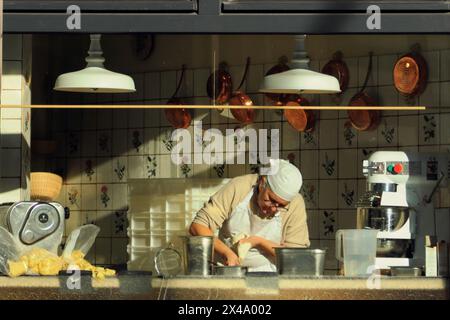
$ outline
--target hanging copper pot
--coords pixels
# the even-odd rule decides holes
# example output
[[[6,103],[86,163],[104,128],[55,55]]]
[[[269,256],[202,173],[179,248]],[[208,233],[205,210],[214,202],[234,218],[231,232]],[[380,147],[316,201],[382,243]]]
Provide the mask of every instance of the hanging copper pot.
[[[348,87],[350,76],[349,70],[346,63],[343,61],[342,56],[343,56],[341,51],[336,51],[333,55],[332,59],[322,68],[322,73],[327,74],[333,76],[338,79],[341,91],[338,95],[342,95]]]
[[[308,110],[301,108],[296,109],[284,109],[284,116],[287,120],[290,125],[295,129],[300,132],[309,132],[313,131],[317,116],[313,110]],[[310,105],[309,101],[299,95],[292,94],[284,97],[283,101],[283,105],[288,106],[306,106]]]
[[[412,49],[410,53],[406,54],[399,58],[395,64],[393,71],[394,86],[400,94],[410,98],[423,93],[427,85],[428,69],[426,61],[419,52],[420,48],[417,44]]]
[[[243,77],[240,84],[237,89],[232,95],[229,101],[229,105],[234,106],[253,106],[253,103],[249,96],[244,93],[241,88],[245,81],[246,80],[251,60],[249,56],[247,60],[245,69]],[[256,110],[252,108],[247,109],[231,109],[231,113],[236,120],[243,124],[248,124],[253,123],[256,116]]]
[[[171,125],[175,128],[179,129],[180,128],[184,128],[182,129],[188,128],[191,122],[192,118],[191,110],[183,108],[171,108],[164,110],[166,118]],[[167,105],[183,105],[185,104],[181,99],[177,97],[177,95],[181,87],[184,77],[186,67],[184,64],[182,67],[182,71],[179,82],[175,91],[172,97],[168,100]]]
[[[210,75],[207,82],[207,93],[210,98],[214,100],[216,104],[222,105],[227,103],[231,97],[232,93],[232,80],[231,76],[228,71],[227,63],[223,62],[219,64],[219,69]]]
[[[369,131],[373,130],[377,128],[380,122],[381,118],[381,112],[378,110],[349,110],[347,111],[350,123],[356,130],[361,131]],[[348,106],[375,106],[376,104],[374,99],[365,92],[366,87],[371,74],[372,68],[372,57],[374,53],[370,52],[369,59],[369,63],[368,70],[366,76],[365,81],[361,90],[355,95],[351,99]]]
[[[281,56],[278,61],[278,64],[274,66],[266,72],[266,76],[283,72],[290,70],[290,68],[287,63],[288,63],[288,58],[285,56]],[[269,99],[270,103],[276,106],[280,106],[284,104],[283,103],[282,100],[286,98],[286,95],[282,94],[278,94],[268,93],[264,95]]]

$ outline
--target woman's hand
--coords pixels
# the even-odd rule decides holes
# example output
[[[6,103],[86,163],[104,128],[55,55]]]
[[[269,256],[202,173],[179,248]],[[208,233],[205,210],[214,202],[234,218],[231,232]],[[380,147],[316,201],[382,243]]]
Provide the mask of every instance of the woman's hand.
[[[240,265],[240,261],[239,258],[234,251],[230,250],[230,251],[226,253],[224,257],[225,259],[225,265],[230,266],[235,266]]]

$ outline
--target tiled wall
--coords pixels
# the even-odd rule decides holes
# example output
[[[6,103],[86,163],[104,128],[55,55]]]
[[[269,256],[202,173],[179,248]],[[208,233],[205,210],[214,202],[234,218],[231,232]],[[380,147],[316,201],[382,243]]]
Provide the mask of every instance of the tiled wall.
[[[0,108],[0,203],[29,199],[30,146],[30,137],[31,115],[30,109],[26,108]],[[7,105],[29,105],[31,101],[29,77],[31,70],[31,37],[24,35],[4,35],[3,40],[3,71],[1,97],[1,103]]]
[[[450,51],[435,51],[423,53],[429,64],[430,77],[426,91],[413,102],[407,101],[397,93],[393,86],[391,72],[398,55],[374,56],[373,73],[366,90],[382,105],[426,105],[428,111],[383,111],[383,118],[377,130],[369,132],[358,132],[348,125],[346,111],[322,111],[313,133],[300,134],[293,130],[278,111],[260,111],[253,128],[280,128],[282,157],[290,160],[301,168],[304,180],[302,192],[307,205],[311,241],[313,247],[327,247],[329,251],[326,267],[331,272],[338,267],[334,255],[334,239],[336,229],[355,227],[355,202],[365,187],[365,180],[361,173],[362,161],[375,150],[450,151],[450,79]],[[136,178],[203,177],[233,177],[252,172],[254,168],[250,165],[226,165],[222,166],[192,165],[175,166],[170,162],[171,129],[161,110],[127,109],[86,109],[82,110],[54,110],[52,134],[59,142],[58,152],[54,160],[43,163],[32,162],[34,166],[52,168],[66,177],[64,188],[59,201],[73,209],[66,228],[67,233],[81,223],[96,222],[102,229],[91,258],[96,264],[125,263],[126,232],[127,179]],[[133,74],[138,91],[133,94],[103,95],[80,95],[54,94],[53,103],[118,104],[164,104],[174,91],[180,71],[170,71]],[[310,97],[312,104],[333,105],[346,105],[364,80],[368,62],[368,57],[345,57],[350,70],[350,86],[339,101],[331,96]],[[210,104],[206,91],[206,82],[211,69],[187,70],[181,95],[191,104]],[[252,65],[248,79],[243,88],[258,105],[265,103],[263,95],[258,94],[258,88],[264,74],[274,64],[266,65]],[[196,110],[195,119],[202,119],[204,128],[213,127],[223,130],[238,126],[235,120],[214,110],[207,112]],[[448,189],[443,189],[436,198],[436,206],[444,208],[450,207]],[[231,66],[230,70],[236,85],[240,80],[244,66]],[[313,61],[310,68],[318,70],[328,61]],[[448,210],[441,211],[442,225],[448,225]]]

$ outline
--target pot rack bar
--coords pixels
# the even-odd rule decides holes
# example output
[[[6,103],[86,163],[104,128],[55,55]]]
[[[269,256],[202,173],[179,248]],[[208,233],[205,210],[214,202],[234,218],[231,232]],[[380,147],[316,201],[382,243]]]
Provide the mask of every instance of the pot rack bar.
[[[218,110],[227,109],[240,109],[247,108],[267,110],[293,110],[297,109],[314,110],[401,110],[405,111],[408,110],[426,110],[426,106],[249,106],[213,105],[1,105],[0,108],[23,108],[46,109],[84,109],[88,108],[95,109],[220,109]]]

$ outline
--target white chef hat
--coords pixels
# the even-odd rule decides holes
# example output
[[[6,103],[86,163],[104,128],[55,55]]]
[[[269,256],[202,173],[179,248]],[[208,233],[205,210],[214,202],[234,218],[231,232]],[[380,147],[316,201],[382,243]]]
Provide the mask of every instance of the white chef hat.
[[[299,192],[301,188],[302,184],[302,176],[298,168],[289,162],[285,160],[279,159],[270,159],[270,171],[267,175],[267,179],[270,189],[278,196],[283,199],[287,201],[291,201]]]

